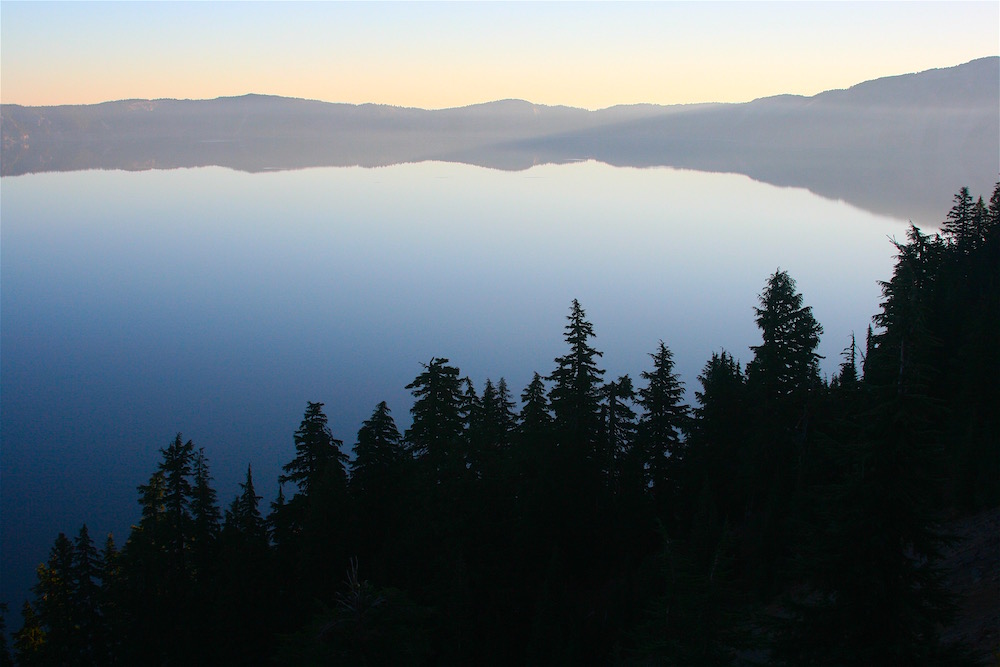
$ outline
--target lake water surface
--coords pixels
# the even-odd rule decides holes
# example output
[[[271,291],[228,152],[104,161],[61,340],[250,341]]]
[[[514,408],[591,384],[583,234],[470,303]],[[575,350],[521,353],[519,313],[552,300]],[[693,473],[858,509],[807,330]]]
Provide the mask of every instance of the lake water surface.
[[[562,331],[572,298],[578,298],[594,325],[608,381],[628,372],[636,382],[661,338],[672,350],[689,394],[711,352],[725,348],[745,363],[759,338],[752,312],[765,281],[778,267],[789,271],[823,327],[824,374],[833,374],[853,330],[862,339],[880,298],[877,280],[889,278],[895,252],[888,237],[903,238],[907,222],[873,214],[796,189],[772,187],[741,176],[660,168],[632,169],[582,162],[506,172],[448,163],[419,163],[380,168],[331,168],[251,174],[215,168],[133,172],[95,171],[26,175],[2,179],[2,285],[0,421],[2,599],[11,604],[10,626],[21,626],[17,612],[58,531],[74,535],[85,521],[98,543],[112,530],[120,546],[138,515],[136,486],[146,481],[177,431],[206,449],[222,505],[229,505],[249,462],[265,504],[275,498],[279,468],[293,457],[292,437],[308,400],[325,402],[333,434],[351,446],[358,428],[380,400],[387,400],[402,431],[409,422],[410,397],[404,388],[433,356],[447,357],[481,388],[486,378],[504,378],[518,396],[536,370],[547,375],[564,349]]]

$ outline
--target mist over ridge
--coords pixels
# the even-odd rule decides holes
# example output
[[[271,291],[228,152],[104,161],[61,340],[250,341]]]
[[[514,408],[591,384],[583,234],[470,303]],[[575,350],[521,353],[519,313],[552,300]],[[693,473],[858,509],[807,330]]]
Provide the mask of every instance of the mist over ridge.
[[[535,165],[591,159],[617,166],[642,167],[662,166],[744,174],[756,180],[780,186],[804,187],[819,195],[922,224],[937,224],[940,205],[963,183],[978,191],[988,191],[982,175],[1000,173],[1000,57],[987,57],[953,67],[882,78],[811,96],[780,95],[738,104],[716,103],[663,106],[650,104],[620,105],[594,111],[508,99],[437,111],[375,104],[344,104],[258,94],[202,100],[124,100],[91,105],[35,107],[0,105],[2,141],[1,175],[12,176],[36,172],[94,169],[135,170],[219,166],[250,172],[329,166],[377,166],[433,160],[464,163],[503,170],[523,170]]]

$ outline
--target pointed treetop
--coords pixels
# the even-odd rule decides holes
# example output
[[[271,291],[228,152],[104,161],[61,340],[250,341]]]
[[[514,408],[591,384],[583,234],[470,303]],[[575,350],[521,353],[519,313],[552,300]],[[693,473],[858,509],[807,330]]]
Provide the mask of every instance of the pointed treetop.
[[[279,477],[279,483],[291,482],[297,485],[300,493],[305,497],[309,496],[314,487],[325,480],[340,484],[346,484],[346,469],[347,457],[341,449],[343,442],[333,437],[328,425],[328,420],[323,410],[323,402],[307,402],[307,406],[298,430],[293,434],[296,453],[294,459],[283,467],[284,474]]]
[[[557,367],[548,378],[553,384],[549,397],[560,439],[569,442],[596,444],[600,427],[599,404],[600,404],[603,369],[598,368],[595,359],[603,355],[589,344],[589,339],[595,337],[593,326],[586,318],[583,310],[578,301],[574,298],[565,331],[564,338],[570,348],[566,354],[555,359]]]
[[[760,307],[755,308],[757,324],[761,331],[763,341],[761,345],[751,347],[755,355],[747,369],[748,378],[769,397],[786,396],[796,391],[813,388],[820,383],[819,368],[820,355],[815,352],[823,329],[813,316],[811,307],[803,306],[803,296],[796,291],[796,283],[787,272],[779,269],[769,279],[759,299]]]

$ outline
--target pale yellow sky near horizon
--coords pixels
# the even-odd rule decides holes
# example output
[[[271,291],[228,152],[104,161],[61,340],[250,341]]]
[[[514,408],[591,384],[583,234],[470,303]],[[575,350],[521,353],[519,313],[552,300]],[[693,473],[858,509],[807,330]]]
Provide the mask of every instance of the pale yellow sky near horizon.
[[[442,108],[508,98],[591,108],[633,103],[739,102],[781,93],[809,95],[879,77],[950,66],[1000,53],[1000,2],[702,2],[560,3],[138,2],[4,2],[0,3],[0,102],[29,105],[80,104],[132,98],[211,98],[252,92],[342,102]]]

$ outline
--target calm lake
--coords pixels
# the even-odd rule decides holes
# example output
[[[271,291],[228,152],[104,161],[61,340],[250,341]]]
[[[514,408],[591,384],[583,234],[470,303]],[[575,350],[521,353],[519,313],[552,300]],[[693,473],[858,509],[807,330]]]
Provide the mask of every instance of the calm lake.
[[[375,168],[327,168],[251,174],[215,168],[133,172],[93,171],[28,175],[2,178],[2,316],[0,320],[2,428],[2,577],[0,599],[10,603],[9,625],[20,628],[19,608],[58,531],[74,535],[85,521],[99,545],[112,530],[120,547],[138,513],[136,486],[145,483],[177,431],[206,450],[223,507],[234,497],[249,462],[265,504],[276,497],[279,468],[293,457],[292,437],[308,401],[324,401],[333,433],[349,446],[378,401],[387,400],[401,430],[409,423],[410,396],[404,388],[433,356],[447,357],[481,389],[486,378],[505,378],[517,397],[536,370],[546,376],[564,349],[562,331],[572,298],[579,299],[594,327],[607,381],[628,372],[636,382],[661,338],[671,349],[692,401],[698,373],[713,352],[726,349],[745,363],[759,338],[752,311],[767,278],[779,267],[788,270],[825,329],[820,350],[826,376],[836,371],[853,330],[861,341],[881,298],[877,280],[889,278],[895,253],[889,237],[903,239],[908,222],[873,214],[796,189],[767,186],[743,176],[657,168],[617,168],[594,162],[539,166],[518,173],[434,162]],[[941,201],[942,220],[951,202]]]

